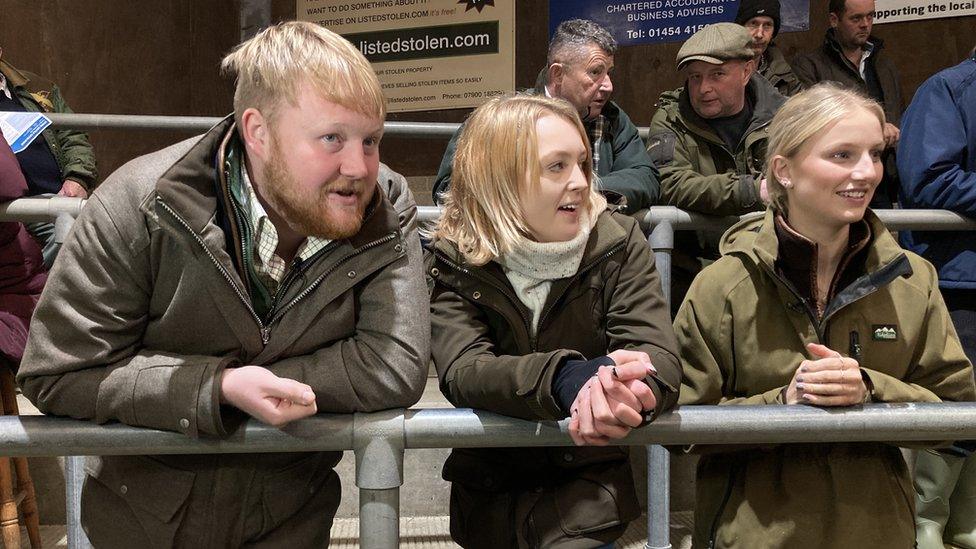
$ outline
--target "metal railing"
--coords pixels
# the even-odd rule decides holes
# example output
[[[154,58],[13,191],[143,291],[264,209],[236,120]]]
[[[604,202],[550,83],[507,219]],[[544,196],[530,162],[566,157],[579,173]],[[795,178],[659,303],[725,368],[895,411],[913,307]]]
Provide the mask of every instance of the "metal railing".
[[[52,121],[53,127],[88,130],[109,129],[117,129],[151,131],[176,131],[196,133],[202,133],[221,121],[223,117],[183,116],[96,114],[65,113],[45,113]],[[384,135],[409,138],[444,139],[451,138],[461,124],[457,123],[412,122],[386,121]],[[641,127],[637,129],[642,139],[648,136],[648,127]]]
[[[182,434],[138,428],[119,424],[99,425],[86,421],[44,417],[0,417],[0,451],[6,455],[49,456],[282,452],[354,450],[356,458],[356,484],[360,491],[360,545],[365,548],[397,547],[399,536],[399,487],[403,481],[404,449],[571,445],[564,422],[532,422],[469,409],[391,411],[370,414],[318,415],[277,430],[252,420],[225,439],[191,439]],[[669,455],[661,444],[699,444],[954,440],[976,438],[976,403],[912,404],[876,404],[844,409],[825,409],[803,406],[771,406],[741,407],[707,406],[687,407],[665,415],[614,444],[625,445],[648,445],[648,549],[671,548],[669,537]],[[739,217],[716,218],[665,207],[653,207],[642,216],[661,276],[664,295],[670,301],[670,256],[676,230],[720,229],[738,221]],[[976,230],[976,221],[945,210],[885,210],[876,212],[890,229]],[[74,218],[82,209],[84,200],[58,197],[21,199],[0,205],[0,221]],[[79,526],[79,484],[68,481],[69,546],[80,547],[87,542]],[[420,222],[432,222],[441,213],[438,207],[419,207]],[[81,478],[80,458],[69,458],[70,476]]]
[[[191,439],[180,433],[146,429],[117,424],[98,425],[88,421],[48,417],[0,417],[0,454],[11,456],[181,454],[331,451],[354,450],[356,459],[356,484],[360,492],[360,546],[367,549],[397,547],[399,536],[399,488],[403,481],[403,455],[405,449],[529,446],[571,446],[566,421],[527,421],[471,409],[439,409],[435,410],[392,410],[378,413],[346,415],[319,415],[295,422],[282,430],[251,420],[224,439]],[[612,442],[617,445],[790,443],[872,441],[919,441],[976,438],[976,403],[871,404],[847,409],[827,409],[804,406],[690,406],[659,417],[653,424],[631,432],[627,438]],[[665,483],[667,479],[651,476],[648,484]],[[666,536],[668,521],[655,525]]]
[[[474,410],[395,410],[350,416],[321,415],[297,422],[280,431],[251,421],[226,439],[188,439],[183,434],[57,418],[0,418],[0,451],[10,455],[91,455],[352,450],[356,453],[356,484],[360,491],[360,545],[365,548],[398,546],[399,488],[403,481],[403,449],[502,446],[559,446],[571,444],[564,422],[529,422]],[[617,445],[648,445],[648,549],[669,549],[669,458],[661,444],[689,444],[952,440],[976,438],[976,403],[958,404],[876,404],[844,409],[822,409],[803,406],[729,407],[699,406],[686,408],[661,416],[654,424],[634,431]],[[670,301],[671,252],[676,230],[722,230],[740,219],[736,217],[720,218],[685,212],[669,207],[654,207],[640,216],[661,275],[664,296]],[[202,132],[222,120],[218,117],[157,116],[50,113],[54,127]],[[976,221],[945,210],[888,210],[876,212],[891,230],[976,230]],[[74,218],[83,206],[82,199],[55,198],[51,199],[22,199],[0,206],[0,220],[37,220]],[[460,124],[405,122],[386,122],[386,135],[422,138],[449,138]],[[69,546],[79,547],[87,542],[78,522],[79,486],[68,482]],[[439,208],[420,207],[419,220],[430,222],[439,214]],[[82,478],[78,458],[68,459],[69,477]],[[647,127],[638,128],[645,138]]]

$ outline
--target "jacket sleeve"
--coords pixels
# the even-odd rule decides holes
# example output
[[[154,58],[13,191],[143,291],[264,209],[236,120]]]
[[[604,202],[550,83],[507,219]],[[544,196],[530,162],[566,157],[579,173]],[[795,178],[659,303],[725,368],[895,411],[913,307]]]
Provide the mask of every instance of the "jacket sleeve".
[[[148,232],[146,227],[113,218],[97,194],[90,199],[63,246],[35,312],[24,357],[17,378],[23,392],[43,413],[95,420],[100,423],[115,420],[131,425],[183,432],[188,435],[224,434],[219,411],[218,377],[224,368],[238,365],[234,358],[164,353],[142,347],[152,290]]]
[[[463,128],[463,124],[454,134],[449,141],[441,161],[438,172],[433,185],[432,196],[434,203],[439,205],[443,203],[439,196],[450,188],[452,173],[452,165],[456,150],[459,137]]]
[[[55,130],[55,135],[65,163],[62,168],[62,180],[71,179],[81,183],[88,193],[92,193],[97,176],[97,172],[94,154],[87,133],[81,131],[69,129]],[[69,113],[73,112],[64,100],[58,87],[54,86],[51,91],[50,97],[55,113]]]
[[[761,209],[762,205],[753,175],[728,173],[706,175],[698,172],[692,161],[692,154],[686,141],[692,137],[678,134],[664,122],[666,116],[663,110],[658,110],[652,122],[648,142],[648,151],[660,172],[661,186],[660,203],[710,215],[737,215]]]
[[[612,148],[612,161],[608,173],[599,177],[601,188],[618,192],[626,198],[628,212],[633,213],[657,203],[660,193],[657,170],[653,166],[638,132],[637,128],[623,111],[619,111],[619,116],[615,123],[619,128],[611,128],[613,138],[610,144]]]
[[[616,275],[606,282],[611,292],[606,317],[606,328],[608,339],[609,351],[624,349],[642,351],[648,354],[658,374],[646,380],[658,402],[651,419],[673,408],[677,403],[682,374],[681,364],[678,355],[678,346],[670,320],[670,312],[661,292],[661,281],[654,262],[654,257],[638,225],[634,223],[628,240],[627,255]]]
[[[576,351],[562,350],[518,356],[498,354],[490,335],[488,320],[484,311],[459,293],[435,280],[431,296],[431,311],[432,355],[439,378],[441,391],[454,406],[481,409],[529,420],[552,420],[566,417],[551,389],[556,371],[566,360],[583,360],[583,356]]]
[[[349,413],[408,407],[419,400],[425,384],[429,360],[430,328],[428,294],[423,272],[422,255],[417,228],[417,212],[413,197],[401,175],[393,174],[397,181],[389,197],[399,213],[401,230],[407,254],[375,275],[357,290],[357,313],[355,334],[321,349],[310,355],[291,357],[267,366],[280,376],[299,380],[311,386],[317,397],[317,405],[320,412]]]
[[[948,83],[942,78],[936,77],[925,83],[917,92],[902,121],[901,136],[898,146],[897,160],[902,192],[911,206],[918,208],[949,209],[968,216],[976,216],[976,171],[965,170],[967,150],[975,146],[967,136],[965,122],[962,116],[961,108],[976,108],[976,104],[965,106],[956,104]]]
[[[806,89],[820,82],[821,78],[811,54],[806,54],[795,57],[791,64],[792,70]]]
[[[976,387],[974,383],[972,366],[965,354],[938,287],[937,273],[931,265],[925,264],[928,287],[928,302],[923,327],[915,344],[915,354],[912,359],[913,367],[904,378],[900,379],[862,365],[862,369],[871,381],[871,399],[876,402],[916,402],[971,401],[976,400]]]
[[[901,89],[901,83],[899,73],[895,64],[888,55],[880,55],[876,61],[880,61],[876,66],[880,73],[883,66],[884,77],[879,74],[879,78],[882,82],[882,86],[886,81],[890,84],[883,89],[884,99],[882,105],[888,122],[900,128],[902,121],[902,117],[904,106]]]
[[[732,319],[728,297],[723,294],[717,281],[709,280],[708,271],[704,271],[693,282],[675,318],[674,325],[681,355],[683,378],[679,403],[683,405],[697,404],[724,405],[784,404],[782,393],[783,387],[776,387],[758,394],[732,398],[725,396],[728,379],[734,369]]]

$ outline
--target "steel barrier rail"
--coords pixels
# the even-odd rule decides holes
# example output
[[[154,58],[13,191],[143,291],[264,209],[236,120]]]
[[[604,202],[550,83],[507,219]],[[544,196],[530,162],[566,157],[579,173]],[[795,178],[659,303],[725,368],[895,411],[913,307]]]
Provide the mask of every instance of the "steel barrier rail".
[[[394,547],[399,537],[399,487],[402,482],[403,466],[403,450],[407,445],[403,416],[395,414],[380,422],[367,421],[365,431],[354,429],[352,444],[357,456],[356,482],[360,490],[360,522],[366,526],[360,528],[360,541],[363,547]],[[653,249],[661,276],[662,289],[665,299],[670,302],[671,251],[674,245],[674,231],[703,229],[722,230],[743,218],[761,216],[759,212],[740,217],[714,217],[681,211],[672,207],[653,207],[639,216],[648,234],[648,244]],[[668,452],[660,445],[650,445],[646,448],[648,455],[647,498],[648,502],[647,549],[667,549],[671,547],[669,536],[670,497],[669,490],[670,462]],[[954,213],[940,210],[881,210],[876,212],[890,229],[963,230],[976,230],[976,221]],[[83,205],[81,199],[23,199],[0,206],[0,220],[46,219],[55,216],[62,235]],[[81,470],[77,456],[66,459],[66,468],[69,524],[68,529],[69,546],[81,548],[89,546],[80,527],[78,510]],[[422,222],[435,220],[440,214],[440,207],[419,207],[418,218]],[[906,439],[902,427],[896,427],[891,436],[882,440]],[[939,439],[973,438],[953,431]],[[388,467],[369,467],[369,462],[385,462]],[[749,441],[739,436],[729,443],[745,443]],[[268,451],[282,448],[281,444],[273,443]],[[659,443],[677,444],[681,441],[655,441]],[[635,433],[626,440],[636,440],[640,435]],[[453,435],[450,442],[457,443],[459,438]],[[794,423],[783,426],[788,432]],[[482,437],[476,445],[485,445]],[[537,424],[534,433],[542,432]],[[488,419],[492,415],[478,412]]]
[[[202,133],[221,121],[222,117],[152,115],[92,114],[72,113],[45,113],[52,121],[52,127],[88,130],[115,129],[154,131],[178,131],[196,133]],[[409,138],[423,138],[450,139],[460,126],[460,123],[408,122],[386,121],[385,126],[385,135]],[[649,127],[641,127],[637,130],[642,139],[649,135]]]
[[[40,198],[22,198],[0,204],[0,221],[21,221],[25,222],[48,221],[55,219],[62,215],[67,215],[73,218],[79,215],[86,201],[86,199],[55,196]]]
[[[905,209],[889,210],[872,210],[885,224],[891,230],[926,230],[937,231],[960,230],[976,230],[976,220],[948,210],[922,209]],[[756,212],[739,216],[712,216],[686,211],[670,206],[653,206],[638,213],[638,219],[648,232],[656,225],[666,222],[675,230],[724,230],[740,220],[761,217],[764,213]],[[442,208],[437,206],[419,206],[418,211],[419,222],[427,223],[435,221],[440,215]]]
[[[320,414],[294,422],[281,430],[250,419],[226,438],[191,438],[182,433],[135,427],[118,423],[98,424],[87,420],[42,416],[0,416],[0,455],[13,456],[213,454],[356,450],[357,445],[387,437],[402,438],[404,449],[506,447],[515,446],[538,447],[572,446],[567,421],[528,421],[479,410],[437,408],[350,414]],[[685,406],[662,415],[651,424],[634,430],[625,439],[610,441],[613,445],[764,444],[846,442],[907,442],[976,439],[976,402],[952,403],[868,404],[845,408],[821,408],[803,405]],[[386,462],[381,467],[398,468],[395,464]],[[370,467],[370,463],[357,463],[359,468]]]
[[[45,113],[52,121],[52,127],[86,130],[101,130],[106,129],[156,131],[177,131],[191,133],[203,133],[221,121],[224,117],[99,114],[59,113]],[[434,138],[443,139],[450,138],[461,124],[455,123],[413,122],[386,121],[385,126],[385,135],[410,138]]]
[[[569,446],[568,421],[528,421],[470,409],[392,410],[369,414],[337,415],[321,414],[292,423],[282,430],[250,420],[226,438],[189,438],[182,434],[117,424],[98,425],[89,421],[49,417],[0,416],[0,452],[8,456],[186,454],[309,451],[354,449],[356,458],[356,484],[360,491],[360,546],[366,549],[398,547],[399,534],[399,489],[403,476],[404,448],[456,448],[510,446]],[[653,444],[725,444],[878,441],[914,441],[976,438],[976,403],[910,403],[902,404],[873,404],[843,409],[826,409],[807,406],[689,406],[661,416],[651,425],[632,431],[627,438],[612,443],[618,445]]]

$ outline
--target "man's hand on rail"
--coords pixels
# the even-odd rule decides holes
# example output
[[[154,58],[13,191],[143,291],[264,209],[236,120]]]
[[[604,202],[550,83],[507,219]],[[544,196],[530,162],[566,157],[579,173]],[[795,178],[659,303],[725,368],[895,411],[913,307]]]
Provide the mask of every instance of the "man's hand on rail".
[[[268,369],[258,366],[245,366],[236,368],[229,368],[224,371],[220,381],[221,401],[234,406],[260,421],[275,427],[282,427],[295,420],[314,415],[317,411],[315,396],[310,386],[292,379],[278,377]]]
[[[62,187],[58,193],[58,196],[72,197],[83,198],[83,199],[88,197],[87,191],[85,189],[80,183],[70,179],[66,179],[63,183]]]
[[[900,138],[900,131],[898,127],[886,121],[883,128],[883,138],[887,148],[891,148],[896,147]]]
[[[844,357],[839,353],[823,345],[812,343],[806,345],[808,351],[816,359],[802,361],[786,391],[785,400],[787,404],[801,403],[822,406],[848,406],[864,403],[868,394],[858,362],[851,358]]]

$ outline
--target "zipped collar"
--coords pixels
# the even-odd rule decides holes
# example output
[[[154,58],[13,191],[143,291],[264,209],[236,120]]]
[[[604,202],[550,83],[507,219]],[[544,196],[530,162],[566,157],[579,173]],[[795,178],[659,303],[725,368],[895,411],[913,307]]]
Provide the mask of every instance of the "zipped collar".
[[[823,48],[827,54],[833,57],[849,70],[854,72],[860,80],[860,71],[858,67],[854,66],[844,53],[842,48],[837,40],[834,28],[828,28],[825,34],[825,38]],[[871,57],[876,59],[883,48],[884,42],[882,39],[878,38],[873,35],[869,35],[868,40],[872,47]]]
[[[914,273],[908,258],[877,216],[868,208],[863,219],[870,226],[871,238],[864,252],[864,273],[845,288],[841,289],[828,304],[821,319],[810,317],[823,343],[826,324],[837,311],[889,284],[899,277],[909,277]],[[770,208],[763,217],[744,220],[730,228],[723,237],[720,246],[721,255],[734,255],[760,267],[789,294],[799,302],[803,302],[803,297],[790,282],[778,274],[775,267],[779,252],[779,244],[774,226],[775,213]]]
[[[723,235],[719,248],[722,255],[736,255],[748,258],[751,263],[774,267],[779,254],[778,241],[774,226],[775,212],[770,208],[763,216],[746,219],[734,225]],[[890,235],[886,227],[872,211],[868,208],[863,219],[869,226],[872,237],[867,245],[868,251],[865,263],[866,272],[871,272],[905,255],[904,251]]]
[[[624,215],[615,213],[615,209],[611,206],[599,216],[586,244],[580,265],[581,269],[597,260],[614,247],[626,241],[628,235],[622,227],[613,219],[612,215]],[[467,263],[458,249],[454,244],[442,239],[437,239],[433,245],[435,253],[454,264],[470,270],[482,270],[500,277],[508,282],[500,268],[494,269],[488,267],[497,262],[491,262],[483,266],[473,266]]]
[[[553,282],[549,297],[540,317],[537,334],[533,337],[531,327],[531,314],[526,306],[520,301],[500,265],[495,260],[481,266],[474,266],[466,263],[454,244],[441,239],[435,241],[433,247],[434,262],[445,269],[433,268],[431,273],[437,280],[495,310],[508,319],[511,327],[520,340],[525,352],[536,352],[539,333],[543,331],[550,313],[574,281],[584,273],[596,267],[626,247],[628,232],[611,216],[620,214],[608,209],[599,216],[587,242],[580,268],[573,276]],[[499,300],[493,299],[486,293],[483,297],[477,287],[488,291],[485,285],[504,299]]]

